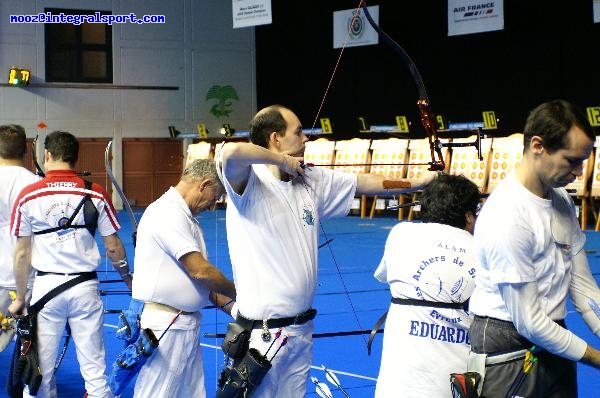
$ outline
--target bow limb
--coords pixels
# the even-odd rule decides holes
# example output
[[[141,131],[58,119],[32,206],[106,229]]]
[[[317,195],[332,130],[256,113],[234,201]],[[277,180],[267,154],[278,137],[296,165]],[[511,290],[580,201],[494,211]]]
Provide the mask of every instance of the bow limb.
[[[417,104],[422,124],[429,140],[431,155],[430,170],[435,171],[442,171],[445,167],[442,151],[442,145],[437,133],[434,115],[430,107],[427,92],[423,81],[415,63],[401,46],[386,33],[376,24],[368,10],[366,1],[361,0],[360,5],[368,22],[376,31],[380,37],[398,53],[408,68],[412,76],[418,91],[419,98]]]
[[[105,167],[107,175],[111,181],[114,187],[122,201],[125,209],[131,222],[132,226],[132,237],[134,246],[136,245],[137,229],[137,222],[134,214],[129,202],[126,197],[113,174],[111,166],[110,157],[111,148],[112,144],[112,140],[108,142],[105,152]]]
[[[41,177],[45,177],[45,173],[38,162],[37,157],[37,146],[38,134],[35,135],[37,136],[33,139],[32,146],[32,157],[34,165],[36,169],[36,174]]]

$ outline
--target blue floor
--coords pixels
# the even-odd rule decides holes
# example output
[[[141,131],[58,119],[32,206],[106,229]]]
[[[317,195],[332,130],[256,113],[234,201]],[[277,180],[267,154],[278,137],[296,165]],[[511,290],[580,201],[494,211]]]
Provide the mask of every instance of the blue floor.
[[[319,312],[315,322],[315,334],[344,331],[354,331],[370,329],[382,313],[387,310],[390,296],[386,286],[376,281],[372,274],[383,252],[385,240],[389,231],[397,221],[390,213],[371,220],[352,215],[342,219],[325,221],[320,239],[321,243],[333,239],[330,244],[320,249],[319,281],[315,305]],[[372,354],[367,356],[366,335],[315,338],[312,376],[327,384],[334,397],[345,397],[343,393],[326,380],[322,365],[335,373],[347,393],[353,398],[372,397],[379,367],[382,335],[378,335],[374,342]],[[231,268],[227,252],[224,210],[202,213],[199,217],[209,252],[209,259],[231,278]],[[64,360],[57,373],[58,394],[60,398],[83,397],[84,389],[73,347],[69,347]],[[220,339],[204,336],[199,340],[203,350],[204,367],[208,396],[212,397],[216,387],[216,379],[224,361],[220,346]],[[104,294],[105,309],[109,312],[122,309],[128,305],[129,296],[124,294],[125,284],[119,283],[101,283]],[[585,365],[579,365],[579,375],[580,397],[600,397],[600,378],[597,370]],[[109,367],[122,347],[121,342],[114,337],[117,314],[107,313],[105,317],[105,342]],[[230,319],[219,311],[208,309],[203,311],[202,330],[206,334],[223,333]],[[600,275],[600,233],[587,232],[588,242],[586,248],[592,271],[596,276]],[[566,320],[569,327],[593,345],[600,345],[577,314],[570,312]],[[130,236],[131,226],[125,213],[119,212],[119,218],[124,227],[119,234],[128,249],[128,258],[133,259],[132,243]],[[11,349],[0,353],[0,384],[5,385],[7,368]],[[100,278],[107,280],[118,279],[108,263],[100,266]],[[314,386],[310,381],[306,392],[308,397],[318,397]],[[121,397],[127,398],[132,396],[134,380]],[[141,218],[141,210],[137,210],[137,219]]]

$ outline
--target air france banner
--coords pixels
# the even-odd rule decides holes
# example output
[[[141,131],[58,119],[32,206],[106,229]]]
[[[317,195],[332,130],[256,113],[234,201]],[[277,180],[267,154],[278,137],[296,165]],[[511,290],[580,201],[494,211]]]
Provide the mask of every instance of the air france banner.
[[[361,8],[357,9],[353,9],[337,11],[333,12],[333,48],[339,48],[359,46],[378,44],[379,39],[378,34],[369,23],[364,14]],[[368,6],[369,13],[377,25],[379,22],[379,6]]]
[[[448,36],[459,35],[499,30],[504,29],[503,0],[496,0],[490,1],[483,0],[479,1],[475,0],[448,0]]]
[[[233,28],[239,28],[258,25],[271,24],[272,22],[271,0],[232,0]]]

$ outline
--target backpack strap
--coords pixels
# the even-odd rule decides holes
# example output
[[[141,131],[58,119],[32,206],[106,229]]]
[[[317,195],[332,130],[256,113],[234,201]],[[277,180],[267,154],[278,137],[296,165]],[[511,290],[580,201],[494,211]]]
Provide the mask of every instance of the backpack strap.
[[[98,221],[99,213],[92,200],[90,195],[86,195],[87,199],[85,202],[83,207],[85,226],[88,230],[92,236],[94,236],[98,225]],[[84,179],[85,189],[92,191],[92,182]]]
[[[39,231],[34,232],[34,235],[40,235],[68,229],[72,228],[76,229],[81,228],[86,228],[94,237],[97,226],[98,212],[91,198],[91,194],[86,193],[73,212],[70,218],[63,224],[59,226]],[[76,225],[72,224],[76,216],[82,208],[83,207],[85,225]],[[92,186],[92,182],[84,179],[84,185],[86,190],[91,191]]]

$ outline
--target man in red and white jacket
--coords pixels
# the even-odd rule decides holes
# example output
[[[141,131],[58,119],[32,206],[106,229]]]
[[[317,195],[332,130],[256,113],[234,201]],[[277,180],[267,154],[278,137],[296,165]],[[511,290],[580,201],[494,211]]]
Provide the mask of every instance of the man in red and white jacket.
[[[115,210],[105,190],[98,184],[87,182],[77,175],[74,168],[78,158],[79,144],[76,138],[68,132],[56,131],[47,136],[45,142],[45,166],[47,173],[45,178],[24,188],[19,195],[13,208],[11,219],[11,232],[17,239],[14,255],[14,269],[17,292],[17,297],[8,310],[16,317],[23,316],[29,271],[32,266],[36,271],[32,292],[31,305],[52,289],[84,273],[95,272],[101,257],[94,236],[96,229],[102,237],[108,256],[127,285],[131,288],[131,278],[123,245],[116,232],[120,229]],[[53,372],[59,344],[68,319],[88,397],[111,397],[105,374],[105,353],[103,339],[103,305],[98,292],[98,280],[96,278],[78,284],[53,298],[39,311],[37,319],[37,338],[42,381],[37,397],[57,397],[57,390]]]

